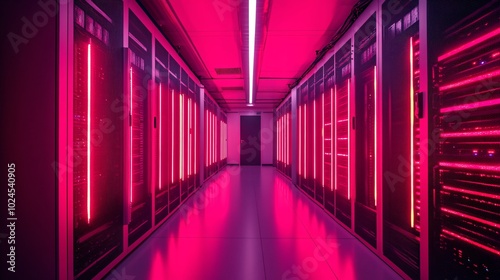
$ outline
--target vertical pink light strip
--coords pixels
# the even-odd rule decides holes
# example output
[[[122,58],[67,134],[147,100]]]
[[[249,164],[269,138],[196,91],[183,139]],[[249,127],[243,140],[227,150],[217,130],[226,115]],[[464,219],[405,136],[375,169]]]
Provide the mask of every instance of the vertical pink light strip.
[[[88,223],[90,223],[91,215],[91,170],[90,172],[91,166],[91,108],[91,45],[89,42],[88,47],[88,63],[87,68],[88,66],[87,77],[87,92],[88,96],[87,105],[87,213]]]
[[[348,130],[348,139],[347,143],[348,149],[348,194],[348,200],[350,200],[351,196],[351,170],[350,147],[351,141],[350,143],[351,137],[350,139],[351,129],[351,123],[350,100],[351,96],[350,91],[350,77],[348,80],[348,92],[347,96],[348,104],[348,114],[347,118],[348,126],[347,132]]]
[[[190,174],[190,99],[191,98],[187,97],[187,122],[186,126],[187,138],[187,172],[186,177],[189,178]]]
[[[209,142],[208,138],[209,140],[208,134],[209,136],[208,118],[208,112],[209,111],[205,110],[205,166],[208,167],[209,163]]]
[[[198,166],[197,159],[197,137],[197,115],[198,117],[197,108],[197,104],[198,103],[194,102],[194,114],[195,112],[194,121],[194,174],[197,175],[197,164]]]
[[[285,167],[288,166],[288,113],[286,113],[285,116],[285,127],[283,127],[285,131],[285,164],[286,164]]]
[[[377,68],[378,67],[374,66],[374,164],[374,205],[377,206],[377,148],[377,104]]]
[[[333,176],[334,172],[333,173],[334,163],[333,165],[334,160],[334,156],[336,152],[337,151],[333,149],[334,147],[334,141],[336,144],[336,140],[334,137],[334,126],[336,129],[336,123],[334,124],[333,112],[334,107],[333,106],[334,102],[333,95],[333,88],[331,88],[330,93],[330,103],[331,109],[330,124],[331,122],[330,129],[331,133],[330,134],[331,139],[330,143],[331,149],[331,162],[330,160],[331,170],[330,177],[331,191],[335,190],[334,189],[334,182],[331,177]]]
[[[210,111],[210,120],[209,118],[210,124],[210,164],[212,164],[214,163],[213,150],[213,129],[214,131],[213,124],[213,115]]]
[[[301,131],[302,128],[300,127],[302,126],[301,119],[302,115],[301,114],[301,106],[299,105],[299,118],[298,132],[299,130],[298,138],[299,144],[298,155],[299,159],[298,170],[298,174],[301,175],[301,163],[302,165],[301,159],[301,155],[302,149],[301,140],[302,136]]]
[[[287,165],[290,165],[290,113],[287,113],[287,124],[286,128],[287,134]]]
[[[414,99],[413,76],[413,39],[414,38],[410,37],[410,199],[411,209],[410,213],[411,215],[410,220],[410,224],[413,229],[414,227]]]
[[[337,112],[338,111],[336,108],[335,113],[334,123],[335,125],[335,164],[335,190],[337,190],[337,175],[338,171],[337,164],[338,159],[337,144],[337,117],[338,119]],[[337,85],[335,85],[335,89],[334,87],[335,93],[334,97],[335,99],[335,103],[337,103]]]
[[[322,161],[322,167],[321,167],[323,171],[322,174],[322,185],[323,189],[325,185],[325,174],[324,170],[325,164],[325,142],[324,144],[325,138],[325,127],[324,112],[323,110],[322,119]],[[321,93],[322,99],[321,107],[324,111],[324,93]]]
[[[278,118],[277,123],[277,160],[279,164],[280,161],[280,118]]]
[[[162,90],[161,83],[160,81],[159,88],[159,177],[158,181],[160,191],[162,188]]]
[[[133,200],[133,70],[131,66],[130,68],[130,201],[132,204]]]
[[[307,104],[304,104],[304,178],[307,179]]]
[[[313,169],[314,167],[313,174],[313,178],[316,179],[316,152],[317,154],[316,147],[316,97],[314,97],[313,104]]]
[[[180,107],[179,114],[180,120],[179,139],[180,143],[179,148],[180,146],[179,154],[180,152],[179,167],[179,171],[180,181],[184,180],[183,175],[183,171],[184,167],[183,162],[184,145],[183,140],[183,134],[184,130],[183,123],[183,95],[181,92],[179,101]]]
[[[174,181],[174,139],[175,131],[174,112],[175,105],[174,96],[174,91],[172,88],[172,95],[171,93],[172,99],[171,105],[172,107],[171,115],[172,121],[172,127],[171,132],[172,142],[171,165],[171,177],[172,175],[171,182],[173,185]]]

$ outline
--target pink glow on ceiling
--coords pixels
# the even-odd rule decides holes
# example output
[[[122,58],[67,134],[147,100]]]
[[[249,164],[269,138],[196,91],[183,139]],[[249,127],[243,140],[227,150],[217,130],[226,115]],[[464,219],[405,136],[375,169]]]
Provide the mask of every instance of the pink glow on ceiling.
[[[180,52],[197,76],[201,77],[201,81],[208,93],[214,97],[225,111],[247,111],[245,90],[227,91],[223,88],[234,87],[242,87],[248,83],[244,77],[245,66],[243,62],[242,39],[243,28],[239,22],[248,22],[248,18],[238,18],[247,15],[246,11],[247,1],[143,0],[144,4],[154,19],[158,23],[173,45],[180,46]],[[258,19],[266,18],[266,27],[257,30],[257,36],[265,36],[263,45],[258,46],[255,59],[257,83],[255,105],[251,110],[266,111],[273,111],[290,90],[288,86],[305,71],[315,58],[315,51],[326,45],[347,17],[357,0],[332,1],[328,0],[314,0],[307,2],[295,0],[275,0],[267,2],[268,8],[258,7],[257,26],[262,23]],[[242,74],[219,75],[215,72],[215,68],[241,68]],[[262,14],[264,9],[268,11],[267,18]],[[178,20],[179,24],[172,24]]]

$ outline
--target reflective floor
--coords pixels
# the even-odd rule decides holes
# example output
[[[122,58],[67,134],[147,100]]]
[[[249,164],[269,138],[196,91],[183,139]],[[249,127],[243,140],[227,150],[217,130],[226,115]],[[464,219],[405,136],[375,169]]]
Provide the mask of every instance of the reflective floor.
[[[297,189],[273,167],[250,167],[228,166],[209,181],[178,211],[146,241],[111,272],[106,279],[161,279],[202,280],[215,279],[219,280],[302,279],[402,279],[394,271]]]

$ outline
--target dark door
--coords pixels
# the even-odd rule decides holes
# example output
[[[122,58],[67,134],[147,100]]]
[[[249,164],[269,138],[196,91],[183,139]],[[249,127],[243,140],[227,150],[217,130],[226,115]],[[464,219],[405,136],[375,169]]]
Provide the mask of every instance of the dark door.
[[[261,120],[260,116],[240,116],[240,165],[261,165],[261,151],[260,138]]]

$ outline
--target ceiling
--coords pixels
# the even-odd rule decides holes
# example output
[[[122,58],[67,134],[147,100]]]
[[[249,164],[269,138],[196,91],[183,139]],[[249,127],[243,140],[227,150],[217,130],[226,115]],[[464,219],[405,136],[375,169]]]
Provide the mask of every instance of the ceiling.
[[[213,0],[209,1],[189,0],[139,0],[167,38],[199,78],[207,91],[217,102],[224,111],[229,112],[256,111],[265,112],[273,111],[290,91],[289,86],[304,73],[316,57],[316,51],[321,49],[330,41],[347,17],[357,0],[257,0],[257,20],[255,66],[255,100],[253,108],[248,106],[248,0]]]

